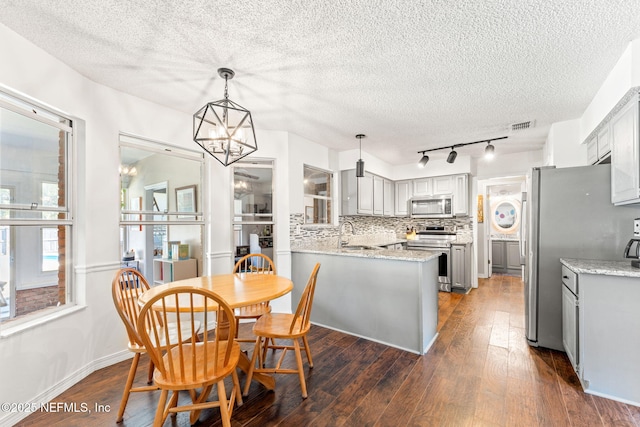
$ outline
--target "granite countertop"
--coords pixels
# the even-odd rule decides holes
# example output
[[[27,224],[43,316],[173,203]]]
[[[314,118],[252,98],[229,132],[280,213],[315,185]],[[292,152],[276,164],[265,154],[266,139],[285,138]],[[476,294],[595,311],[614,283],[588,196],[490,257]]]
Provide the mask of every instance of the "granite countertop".
[[[292,245],[291,252],[310,253],[356,257],[421,262],[427,261],[438,257],[441,252],[429,251],[397,250],[389,249],[346,249],[337,247],[337,241],[329,242],[322,242],[309,242],[298,245]],[[361,241],[349,241],[348,245],[353,246],[361,245],[364,246],[384,246],[393,244],[406,242],[406,240],[400,239],[388,239],[375,241],[367,238],[367,242]]]
[[[597,260],[564,258],[560,258],[561,263],[576,273],[581,274],[592,274],[627,277],[635,277],[640,278],[640,268],[631,267],[631,260],[623,261]]]

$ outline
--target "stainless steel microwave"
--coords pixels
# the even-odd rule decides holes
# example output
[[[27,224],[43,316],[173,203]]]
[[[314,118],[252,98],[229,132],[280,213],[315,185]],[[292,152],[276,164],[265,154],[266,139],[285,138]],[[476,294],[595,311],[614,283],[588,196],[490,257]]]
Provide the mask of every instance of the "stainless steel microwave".
[[[409,205],[411,217],[418,218],[448,218],[453,217],[453,196],[449,194],[447,195],[431,196],[415,197],[411,199]]]

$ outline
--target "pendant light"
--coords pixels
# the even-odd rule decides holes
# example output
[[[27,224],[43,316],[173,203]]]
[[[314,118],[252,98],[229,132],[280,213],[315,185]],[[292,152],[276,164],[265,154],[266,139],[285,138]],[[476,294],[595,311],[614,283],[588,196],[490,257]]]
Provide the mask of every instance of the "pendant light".
[[[223,165],[227,166],[256,151],[257,143],[252,119],[251,112],[228,98],[228,81],[234,77],[235,72],[227,68],[221,68],[217,70],[220,77],[224,78],[225,82],[224,99],[208,103],[193,115],[193,138],[196,143]]]
[[[363,134],[359,134],[355,136],[357,137],[359,141],[360,151],[360,157],[356,164],[356,177],[364,177],[364,162],[362,159],[361,140],[366,136]]]

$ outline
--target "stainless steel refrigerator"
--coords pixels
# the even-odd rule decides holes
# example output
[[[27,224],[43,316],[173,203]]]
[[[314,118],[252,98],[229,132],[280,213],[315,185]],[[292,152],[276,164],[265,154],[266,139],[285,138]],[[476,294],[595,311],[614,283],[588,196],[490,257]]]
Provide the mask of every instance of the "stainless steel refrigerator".
[[[640,217],[640,208],[623,206],[618,208],[611,203],[611,170],[609,164],[569,168],[534,168],[528,178],[526,200],[523,207],[524,219],[528,224],[522,237],[522,260],[524,264],[525,319],[526,335],[530,345],[564,351],[562,341],[562,287],[560,258],[573,258],[615,260],[624,260],[623,254],[626,243],[633,236],[633,219]]]

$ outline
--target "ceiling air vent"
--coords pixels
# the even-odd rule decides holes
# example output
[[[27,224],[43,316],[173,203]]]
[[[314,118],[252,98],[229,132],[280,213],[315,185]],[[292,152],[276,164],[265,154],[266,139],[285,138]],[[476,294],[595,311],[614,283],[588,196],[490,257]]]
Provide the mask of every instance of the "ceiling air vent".
[[[531,128],[535,126],[535,120],[531,121],[527,121],[518,123],[514,123],[510,125],[510,130],[513,131],[520,131],[525,130]]]

